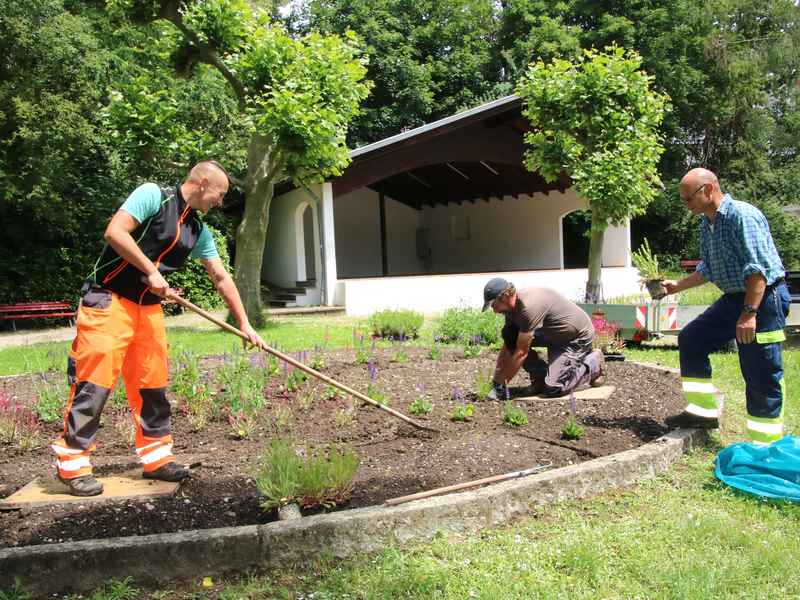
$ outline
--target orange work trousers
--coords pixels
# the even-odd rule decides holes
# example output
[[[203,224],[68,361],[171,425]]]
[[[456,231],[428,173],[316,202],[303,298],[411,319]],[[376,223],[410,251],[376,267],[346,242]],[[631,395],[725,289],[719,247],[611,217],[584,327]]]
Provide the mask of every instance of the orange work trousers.
[[[91,474],[90,454],[96,450],[94,442],[99,426],[102,411],[121,371],[129,403],[136,425],[135,449],[146,471],[153,471],[174,460],[171,450],[173,442],[171,434],[170,405],[166,397],[168,374],[166,333],[161,305],[138,305],[103,289],[90,289],[86,294],[78,311],[77,332],[69,358],[68,377],[71,393],[66,410],[63,434],[51,445],[58,457],[58,472],[63,479],[72,479]]]

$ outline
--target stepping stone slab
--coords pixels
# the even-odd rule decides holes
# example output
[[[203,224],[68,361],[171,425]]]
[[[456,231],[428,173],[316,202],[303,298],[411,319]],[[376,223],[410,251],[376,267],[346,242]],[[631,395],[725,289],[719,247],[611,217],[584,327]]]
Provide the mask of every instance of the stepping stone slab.
[[[146,497],[172,496],[180,485],[180,482],[167,482],[158,480],[144,479],[141,475],[141,471],[136,470],[97,478],[104,486],[103,494],[97,496],[83,497],[74,496],[67,493],[68,487],[55,478],[37,478],[7,498],[0,500],[0,510],[12,510],[30,507],[71,503],[77,503],[81,504],[111,500],[115,501]]]
[[[575,400],[585,400],[604,401],[609,399],[616,390],[616,386],[603,386],[595,388],[588,386],[581,386],[574,391]],[[514,400],[549,401],[569,400],[571,394],[567,394],[556,397],[550,397],[543,395],[525,397],[511,398]]]

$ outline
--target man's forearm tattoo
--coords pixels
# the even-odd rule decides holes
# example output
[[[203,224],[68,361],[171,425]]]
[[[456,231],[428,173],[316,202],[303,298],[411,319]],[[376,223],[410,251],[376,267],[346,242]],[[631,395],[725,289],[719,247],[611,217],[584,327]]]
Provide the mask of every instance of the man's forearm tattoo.
[[[230,305],[229,298],[224,285],[223,282],[225,279],[225,273],[220,272],[216,267],[212,266],[211,269],[212,280],[213,280],[217,288],[218,292],[225,302]]]

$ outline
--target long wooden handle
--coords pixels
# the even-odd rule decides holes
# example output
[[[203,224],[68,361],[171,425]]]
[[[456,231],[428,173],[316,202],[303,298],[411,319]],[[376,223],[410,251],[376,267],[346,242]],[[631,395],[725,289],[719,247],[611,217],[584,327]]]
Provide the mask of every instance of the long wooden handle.
[[[476,486],[488,484],[496,482],[525,476],[536,473],[552,465],[552,461],[548,460],[548,464],[526,470],[495,476],[473,481],[427,491],[392,499],[385,501],[386,505],[391,506],[419,499]]]
[[[437,433],[441,433],[440,430],[422,425],[381,403],[342,384],[269,346],[265,350],[284,361],[337,388],[402,420],[418,429]],[[230,332],[249,342],[250,338],[247,334],[173,293],[169,291],[165,296]]]

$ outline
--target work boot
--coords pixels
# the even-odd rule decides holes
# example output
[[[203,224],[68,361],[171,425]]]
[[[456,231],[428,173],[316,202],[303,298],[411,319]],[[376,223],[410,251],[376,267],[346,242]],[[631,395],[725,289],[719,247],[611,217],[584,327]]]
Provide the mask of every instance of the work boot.
[[[96,496],[102,493],[104,488],[103,484],[96,480],[91,474],[76,478],[70,479],[65,479],[60,474],[56,474],[58,479],[69,488],[69,494],[82,497]]]
[[[595,355],[599,361],[600,369],[598,375],[593,378],[589,382],[591,387],[599,387],[605,385],[607,378],[605,367],[605,362],[604,353],[598,349],[594,349],[591,353]]]
[[[163,465],[159,468],[153,471],[144,471],[142,477],[150,479],[156,479],[169,482],[178,482],[189,476],[189,469],[181,466],[174,462],[170,462]]]
[[[718,418],[714,417],[704,417],[684,411],[679,414],[667,416],[665,419],[667,425],[674,428],[690,428],[713,429],[717,429],[719,426]]]
[[[530,385],[523,387],[519,389],[519,396],[523,397],[527,397],[536,396],[544,392],[545,384],[544,380],[532,380]]]
[[[507,391],[506,386],[500,383],[494,382],[492,389],[488,394],[486,398],[487,401],[506,400]]]

